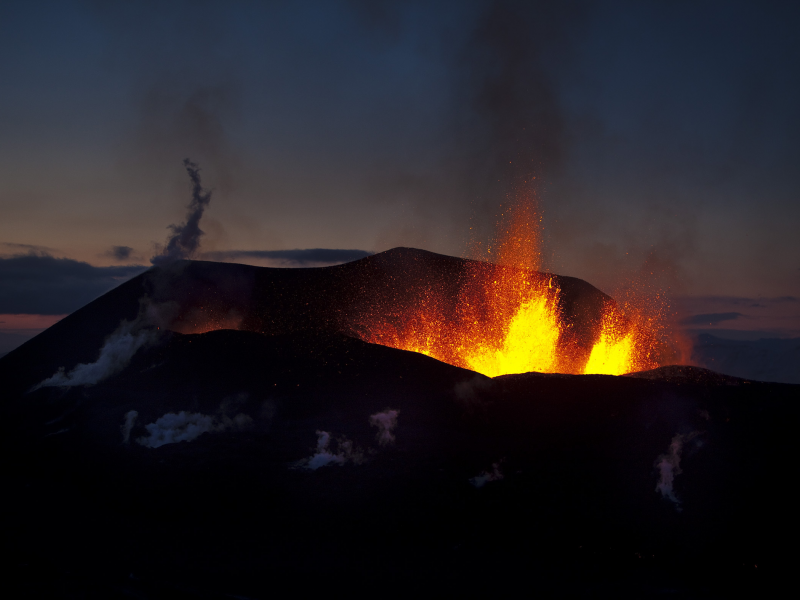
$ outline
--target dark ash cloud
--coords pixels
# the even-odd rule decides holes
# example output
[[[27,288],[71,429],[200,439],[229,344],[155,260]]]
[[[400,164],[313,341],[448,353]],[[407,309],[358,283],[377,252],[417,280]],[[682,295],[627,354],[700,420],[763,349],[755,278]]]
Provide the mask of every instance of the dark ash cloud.
[[[130,278],[146,270],[145,266],[135,265],[96,267],[84,262],[66,258],[56,258],[43,252],[0,258],[0,313],[11,314],[66,314],[74,311]]]
[[[559,47],[567,26],[577,27],[582,20],[585,9],[581,2],[571,2],[563,6],[497,0],[488,4],[462,54],[462,66],[467,73],[464,99],[469,103],[473,115],[478,117],[483,136],[475,148],[476,155],[489,162],[493,180],[506,178],[515,187],[533,175],[552,174],[562,160],[565,145],[564,120],[554,80],[545,65],[544,51],[551,46]],[[562,61],[569,60],[562,52]]]
[[[205,252],[200,257],[205,260],[225,262],[251,259],[273,261],[284,266],[304,267],[309,266],[319,266],[323,264],[335,265],[362,259],[374,254],[368,251],[351,249],[318,249],[273,250],[267,251],[248,251],[240,250]]]
[[[569,68],[573,58],[569,48],[569,32],[581,31],[588,10],[586,1],[572,1],[563,3],[519,2],[512,0],[498,0],[483,4],[471,35],[459,51],[457,71],[460,75],[456,104],[451,112],[456,116],[454,135],[450,139],[450,152],[460,163],[459,179],[467,183],[464,191],[473,197],[472,242],[492,239],[494,229],[510,200],[537,208],[544,181],[551,181],[561,172],[572,141],[567,131],[565,110],[559,97],[558,83],[554,74]],[[457,206],[455,210],[464,211],[464,206]]]
[[[721,322],[734,320],[744,315],[738,312],[725,312],[723,313],[717,313],[701,314],[695,315],[682,319],[680,323],[683,325],[716,325]]]

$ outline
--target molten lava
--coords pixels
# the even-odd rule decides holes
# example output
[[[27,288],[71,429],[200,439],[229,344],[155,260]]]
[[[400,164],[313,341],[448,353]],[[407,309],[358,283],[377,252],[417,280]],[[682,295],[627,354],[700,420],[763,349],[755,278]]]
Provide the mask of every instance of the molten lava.
[[[495,327],[494,331],[501,333],[483,345],[477,347],[465,345],[464,358],[471,369],[490,376],[529,371],[552,372],[556,366],[556,350],[561,328],[555,306],[557,291],[551,294],[541,293],[521,301],[516,312],[505,327]]]
[[[410,314],[402,316],[394,326],[386,322],[369,324],[361,336],[367,341],[426,354],[444,362],[492,376],[529,371],[553,372],[558,370],[558,345],[562,327],[558,311],[558,289],[549,277],[539,273],[501,267],[484,263],[474,263],[469,281],[462,286],[454,314],[446,314],[446,301],[433,292]]]
[[[487,247],[485,256],[494,262],[473,262],[467,267],[468,277],[460,282],[456,307],[451,306],[444,294],[433,287],[417,305],[404,309],[392,319],[369,318],[358,328],[360,337],[366,341],[425,354],[447,363],[479,372],[488,376],[529,372],[618,375],[659,366],[653,359],[654,337],[634,319],[624,313],[612,299],[605,303],[599,322],[591,324],[594,339],[590,350],[579,342],[572,324],[565,316],[560,298],[561,292],[553,276],[533,270],[540,267],[540,219],[533,209],[533,202],[522,202],[521,207],[511,212],[496,250]],[[630,316],[636,312],[628,308]]]
[[[635,370],[635,333],[614,305],[606,307],[602,320],[600,336],[594,345],[586,365],[583,370],[583,374],[624,374]]]

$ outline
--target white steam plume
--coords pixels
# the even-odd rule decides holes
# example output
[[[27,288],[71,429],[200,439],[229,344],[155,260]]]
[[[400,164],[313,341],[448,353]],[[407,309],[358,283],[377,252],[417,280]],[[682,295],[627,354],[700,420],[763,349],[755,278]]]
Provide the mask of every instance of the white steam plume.
[[[138,318],[133,322],[124,321],[122,325],[107,338],[101,349],[97,360],[92,363],[80,363],[67,373],[62,367],[53,375],[33,387],[31,391],[44,387],[69,387],[83,385],[93,385],[123,370],[137,351],[155,340],[157,336],[156,330],[140,329]]]
[[[456,398],[467,411],[473,411],[479,408],[483,403],[482,398],[486,390],[490,388],[492,384],[490,379],[481,375],[476,374],[470,379],[461,381],[456,383],[453,390]]]
[[[654,464],[659,470],[659,480],[654,491],[660,492],[664,498],[667,498],[675,504],[678,511],[682,510],[680,506],[681,502],[675,494],[674,485],[674,480],[682,471],[680,464],[684,443],[689,441],[701,432],[693,432],[687,435],[677,434],[671,440],[668,452],[659,456]]]
[[[369,417],[370,425],[378,428],[378,432],[376,435],[376,439],[381,446],[386,446],[395,442],[395,436],[393,431],[396,426],[398,417],[400,410],[386,409],[385,411],[374,414]]]
[[[317,430],[316,434],[318,437],[316,453],[309,458],[299,461],[296,466],[301,466],[312,470],[316,470],[321,467],[334,464],[341,466],[348,462],[352,462],[355,464],[360,464],[364,462],[364,458],[363,454],[359,449],[355,448],[353,442],[344,437],[337,439],[338,451],[334,452],[330,448],[331,434],[325,431]]]
[[[95,362],[78,364],[68,374],[62,367],[53,375],[33,387],[31,391],[44,387],[68,387],[82,385],[92,385],[122,371],[127,365],[138,350],[156,339],[157,333],[153,328],[165,320],[166,313],[175,308],[164,304],[154,304],[144,297],[137,318],[132,322],[123,321],[116,331],[109,336],[102,347],[98,358]],[[198,165],[186,158],[183,163],[192,182],[192,199],[189,206],[186,222],[180,225],[170,225],[172,235],[161,253],[151,259],[153,265],[165,265],[180,259],[191,258],[200,246],[200,238],[203,234],[199,227],[199,223],[205,209],[210,202],[211,192],[203,189],[200,178]]]
[[[490,472],[485,471],[480,475],[474,477],[469,480],[472,485],[477,488],[481,488],[487,483],[504,479],[500,469],[500,464],[504,461],[500,461],[492,464],[492,471]]]
[[[454,393],[458,399],[468,404],[477,402],[479,393],[491,386],[491,380],[483,376],[477,375],[468,380],[457,382],[454,387]]]
[[[148,435],[137,438],[136,443],[149,448],[157,448],[167,444],[192,441],[204,433],[209,432],[219,432],[230,429],[237,430],[245,429],[252,424],[252,418],[247,415],[241,413],[232,418],[224,417],[219,421],[212,416],[199,413],[191,413],[182,411],[178,413],[167,413],[152,423],[145,426]]]
[[[62,366],[56,373],[33,387],[30,391],[45,387],[69,387],[83,385],[93,385],[124,370],[138,350],[155,342],[159,335],[159,328],[165,327],[174,316],[176,305],[170,302],[164,303],[154,303],[146,296],[140,299],[139,313],[133,321],[123,320],[116,330],[106,339],[95,362],[78,364],[67,374]]]
[[[138,416],[138,411],[132,410],[125,414],[125,420],[121,428],[123,443],[125,444],[129,443],[130,437],[131,432]]]

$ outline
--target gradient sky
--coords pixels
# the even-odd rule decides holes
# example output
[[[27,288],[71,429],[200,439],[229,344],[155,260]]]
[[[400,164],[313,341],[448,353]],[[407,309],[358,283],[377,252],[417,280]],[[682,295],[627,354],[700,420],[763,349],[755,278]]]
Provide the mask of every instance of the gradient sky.
[[[800,6],[794,2],[392,2],[124,2],[62,0],[58,2],[2,2],[0,15],[0,256],[35,253],[108,267],[145,263],[168,234],[166,225],[182,221],[191,190],[181,160],[196,160],[214,196],[202,222],[204,251],[263,251],[311,248],[382,250],[403,244],[459,256],[468,252],[470,239],[488,236],[509,199],[533,190],[545,217],[546,266],[557,273],[581,277],[608,292],[642,268],[664,274],[675,292],[686,296],[799,297],[800,293]]]

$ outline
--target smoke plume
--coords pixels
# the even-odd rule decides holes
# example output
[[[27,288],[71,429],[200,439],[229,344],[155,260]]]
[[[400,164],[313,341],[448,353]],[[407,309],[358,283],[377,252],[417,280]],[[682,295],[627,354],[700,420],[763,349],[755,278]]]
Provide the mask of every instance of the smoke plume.
[[[173,233],[160,253],[151,258],[151,264],[158,266],[168,264],[175,261],[192,258],[200,246],[200,238],[204,233],[199,227],[200,220],[211,199],[211,190],[203,189],[199,173],[200,169],[198,165],[187,158],[183,163],[192,182],[192,199],[189,205],[186,221],[179,225],[172,224],[168,227]]]
[[[62,366],[55,374],[36,385],[31,391],[44,387],[69,387],[83,385],[93,385],[122,371],[127,365],[135,353],[141,348],[155,341],[158,332],[151,329],[141,329],[137,320],[130,322],[124,321],[102,346],[97,360],[92,363],[81,363],[76,366],[67,374]]]
[[[177,413],[167,413],[152,423],[144,426],[149,435],[140,437],[135,441],[139,444],[149,448],[157,448],[163,445],[185,441],[190,442],[206,432],[219,432],[227,430],[241,430],[252,424],[252,418],[247,415],[241,413],[232,418],[224,417],[221,422],[209,415],[181,411]],[[130,414],[126,415],[126,424]]]
[[[121,428],[122,435],[124,444],[129,443],[130,437],[131,432],[136,421],[138,417],[138,411],[132,410],[125,414],[125,420]]]
[[[671,441],[668,452],[659,456],[654,465],[659,469],[659,479],[655,491],[660,492],[664,498],[667,498],[675,504],[678,511],[682,510],[680,506],[681,502],[676,495],[674,489],[674,481],[677,476],[683,472],[680,466],[681,456],[684,444],[697,436],[700,432],[693,432],[686,435],[680,434],[676,434]]]
[[[376,435],[376,439],[381,446],[385,446],[395,443],[395,437],[393,431],[396,426],[399,410],[386,409],[388,410],[371,415],[369,418],[370,425],[379,429]]]
[[[473,409],[481,404],[480,394],[491,387],[491,380],[483,375],[476,374],[473,378],[456,383],[454,387],[454,393],[457,399],[468,409]]]
[[[492,471],[490,472],[484,471],[481,475],[474,477],[469,480],[472,485],[477,488],[483,487],[486,483],[501,480],[504,478],[500,470],[500,464],[504,461],[500,461],[492,464]]]
[[[132,322],[124,321],[106,340],[100,351],[99,357],[94,363],[80,363],[67,374],[62,366],[54,375],[34,386],[31,391],[44,387],[68,387],[82,385],[92,385],[122,371],[139,349],[153,342],[157,336],[156,326],[163,322],[168,306],[156,304],[145,297],[142,301],[138,317]],[[179,225],[169,225],[172,235],[165,246],[159,254],[151,258],[151,263],[156,266],[168,264],[178,260],[192,258],[198,249],[203,232],[198,225],[205,209],[210,201],[212,191],[203,189],[199,173],[200,169],[198,165],[187,158],[183,162],[192,183],[192,199],[189,205],[186,222]],[[124,249],[128,247],[115,247]]]
[[[62,366],[55,374],[36,385],[30,391],[45,387],[69,387],[83,385],[93,385],[124,370],[138,350],[154,343],[158,340],[160,327],[165,327],[170,320],[175,307],[170,303],[153,303],[147,295],[140,299],[138,316],[132,321],[123,320],[117,328],[105,341],[95,362],[78,364],[68,374]]]
[[[332,464],[343,465],[348,462],[352,462],[355,464],[360,464],[364,462],[364,457],[362,452],[354,446],[353,442],[344,437],[337,439],[337,453],[330,449],[331,433],[317,429],[316,434],[318,438],[316,452],[310,458],[301,460],[297,465],[313,470]]]

